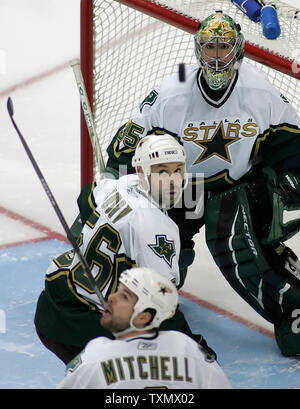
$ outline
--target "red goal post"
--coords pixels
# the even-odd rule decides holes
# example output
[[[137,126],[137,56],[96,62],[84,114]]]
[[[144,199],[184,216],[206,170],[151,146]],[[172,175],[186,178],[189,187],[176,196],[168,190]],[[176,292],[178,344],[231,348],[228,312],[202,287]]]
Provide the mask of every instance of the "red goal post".
[[[246,58],[261,68],[288,99],[300,113],[300,14],[296,8],[285,3],[296,0],[275,1],[281,27],[281,36],[276,40],[268,40],[263,37],[261,23],[253,23],[229,0],[81,0],[81,68],[91,106],[103,156],[106,161],[106,148],[119,127],[130,118],[134,110],[149,92],[165,77],[177,71],[179,63],[195,64],[193,36],[201,20],[216,10],[222,10],[240,23],[246,39],[245,54]],[[81,112],[81,183],[82,187],[95,178],[97,172],[95,168],[92,149],[84,117]]]

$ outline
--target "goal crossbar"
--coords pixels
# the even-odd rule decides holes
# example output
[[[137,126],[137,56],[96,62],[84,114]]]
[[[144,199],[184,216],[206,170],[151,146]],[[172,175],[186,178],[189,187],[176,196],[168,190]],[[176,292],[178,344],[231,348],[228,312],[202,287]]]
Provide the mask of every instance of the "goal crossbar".
[[[160,4],[147,0],[114,0],[119,3],[135,9],[157,19],[158,19],[194,35],[201,21],[196,19],[191,16],[184,15],[173,9],[164,7]],[[300,79],[300,64],[296,64],[296,67],[294,61],[273,53],[257,45],[253,45],[247,41],[245,43],[245,56],[253,60],[291,76]]]

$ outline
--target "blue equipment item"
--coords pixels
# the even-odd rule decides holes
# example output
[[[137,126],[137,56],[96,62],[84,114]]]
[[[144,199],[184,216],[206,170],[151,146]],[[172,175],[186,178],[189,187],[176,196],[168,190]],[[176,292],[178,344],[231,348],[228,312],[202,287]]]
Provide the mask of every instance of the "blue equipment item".
[[[262,7],[254,0],[231,0],[233,4],[234,4],[245,14],[254,22],[258,22],[260,18],[260,15]]]
[[[279,37],[281,30],[276,10],[273,6],[269,5],[262,7],[260,17],[264,36],[268,39],[273,40]]]

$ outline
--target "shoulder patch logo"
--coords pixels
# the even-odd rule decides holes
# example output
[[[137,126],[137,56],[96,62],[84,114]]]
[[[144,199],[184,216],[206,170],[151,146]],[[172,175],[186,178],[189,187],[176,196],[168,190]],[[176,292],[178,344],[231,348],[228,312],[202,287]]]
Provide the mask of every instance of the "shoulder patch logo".
[[[170,240],[167,239],[166,235],[156,235],[156,243],[154,244],[150,244],[148,245],[151,249],[158,257],[163,258],[170,267],[172,266],[172,260],[175,255],[175,248],[174,241]]]
[[[77,356],[70,361],[66,368],[66,371],[70,372],[74,372],[80,365],[82,362],[81,358],[81,354],[78,354]]]
[[[289,103],[288,99],[282,94],[280,96],[282,100],[286,103]]]
[[[152,106],[155,102],[158,96],[159,95],[157,91],[153,90],[152,90],[148,96],[144,99],[140,105],[141,106],[139,108],[141,113],[145,105],[147,105]]]

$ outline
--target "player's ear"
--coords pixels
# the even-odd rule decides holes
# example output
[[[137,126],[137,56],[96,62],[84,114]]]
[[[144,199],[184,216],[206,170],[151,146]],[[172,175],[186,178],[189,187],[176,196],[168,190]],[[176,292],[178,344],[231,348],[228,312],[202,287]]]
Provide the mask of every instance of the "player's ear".
[[[133,322],[136,328],[143,328],[149,324],[152,320],[153,316],[151,312],[146,310],[137,315],[134,320]]]

